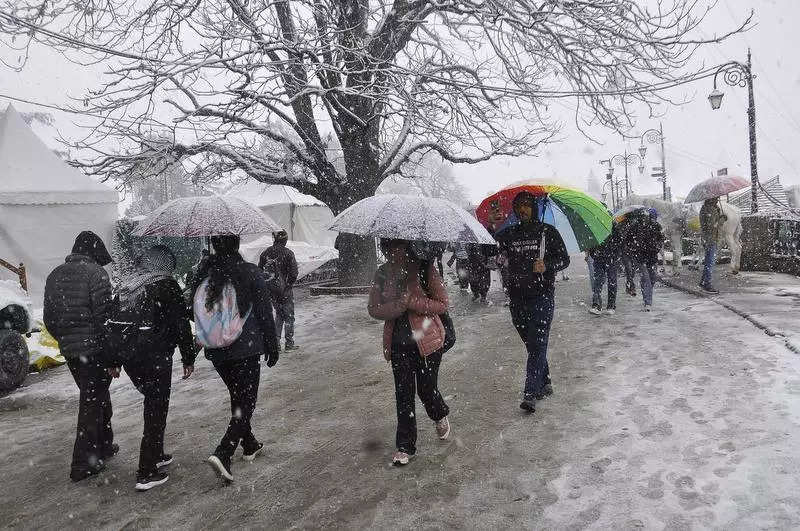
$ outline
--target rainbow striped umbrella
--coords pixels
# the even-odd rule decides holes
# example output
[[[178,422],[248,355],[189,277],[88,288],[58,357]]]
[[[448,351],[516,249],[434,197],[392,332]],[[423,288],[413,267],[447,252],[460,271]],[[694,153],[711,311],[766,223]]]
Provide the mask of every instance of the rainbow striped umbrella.
[[[569,253],[584,251],[602,243],[611,234],[612,218],[607,209],[603,204],[580,191],[555,184],[545,184],[534,181],[522,181],[508,186],[484,199],[476,210],[476,216],[484,225],[496,227],[496,233],[513,223],[518,222],[512,211],[512,201],[520,192],[528,192],[537,197],[544,197],[545,201],[540,201],[539,219],[555,227],[560,233]]]

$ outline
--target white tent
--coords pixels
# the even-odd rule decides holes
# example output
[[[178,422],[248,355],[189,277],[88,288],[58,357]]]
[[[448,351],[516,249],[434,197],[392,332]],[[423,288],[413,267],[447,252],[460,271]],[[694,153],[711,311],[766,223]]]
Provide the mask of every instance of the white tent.
[[[226,194],[242,198],[260,209],[288,231],[289,240],[308,243],[314,246],[333,247],[337,233],[327,230],[334,217],[328,206],[312,196],[301,193],[292,187],[280,185],[267,185],[250,179],[233,185],[225,190]]]
[[[41,306],[46,275],[69,254],[76,235],[83,230],[94,230],[109,247],[117,214],[118,193],[114,189],[94,181],[63,161],[40,140],[14,108],[10,104],[0,119],[0,257],[13,264],[23,263],[26,268],[29,290],[34,306]],[[17,278],[4,268],[0,268],[0,280]]]

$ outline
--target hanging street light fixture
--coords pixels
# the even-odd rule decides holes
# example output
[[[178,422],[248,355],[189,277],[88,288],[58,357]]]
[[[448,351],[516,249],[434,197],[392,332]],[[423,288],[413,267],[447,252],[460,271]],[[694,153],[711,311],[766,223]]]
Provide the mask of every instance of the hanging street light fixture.
[[[748,48],[747,63],[733,61],[721,66],[714,75],[713,82],[713,90],[708,98],[713,110],[718,110],[721,106],[724,94],[717,89],[717,78],[721,72],[723,76],[723,81],[730,86],[746,87],[748,91],[748,119],[750,162],[751,172],[751,213],[758,213],[758,197],[757,193],[759,182],[757,165],[756,116],[753,82],[755,76],[752,72],[751,52]]]
[[[646,131],[641,135],[639,153],[643,160],[647,152],[647,148],[646,143],[654,144],[659,141],[661,150],[661,167],[657,169],[652,175],[662,182],[662,199],[665,201],[669,200],[669,195],[667,183],[667,176],[665,160],[665,151],[664,144],[665,138],[663,134],[663,125],[659,124],[659,129],[650,129]]]

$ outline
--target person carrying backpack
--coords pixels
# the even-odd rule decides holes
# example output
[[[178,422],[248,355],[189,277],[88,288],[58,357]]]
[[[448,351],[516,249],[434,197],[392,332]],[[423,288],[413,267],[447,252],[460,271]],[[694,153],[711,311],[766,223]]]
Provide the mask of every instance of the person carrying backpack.
[[[109,339],[122,366],[137,390],[144,396],[143,409],[144,426],[135,487],[137,491],[145,491],[164,483],[170,478],[165,468],[174,461],[172,455],[164,453],[164,436],[170,401],[173,356],[176,345],[180,349],[184,380],[193,373],[196,352],[189,321],[189,316],[181,289],[173,275],[177,260],[169,248],[163,245],[156,245],[147,250],[139,259],[131,275],[124,279],[114,300],[112,317],[109,321]]]
[[[258,441],[252,431],[251,420],[256,404],[260,375],[259,357],[264,356],[268,367],[273,367],[278,361],[280,349],[271,307],[270,295],[264,275],[256,265],[245,262],[239,253],[240,237],[235,235],[211,236],[211,245],[214,251],[198,272],[193,290],[193,308],[197,342],[204,346],[206,358],[210,360],[229,391],[231,416],[228,428],[208,462],[218,476],[230,482],[234,479],[231,469],[231,462],[238,445],[242,444],[243,460],[253,461],[263,448],[263,444]]]
[[[444,285],[432,261],[421,261],[411,250],[410,242],[403,240],[381,239],[381,249],[388,262],[377,269],[370,292],[367,312],[374,318],[384,320],[383,347],[385,360],[391,363],[395,385],[397,420],[396,445],[397,449],[392,458],[392,465],[405,466],[416,452],[417,429],[415,411],[415,391],[419,396],[429,417],[434,421],[436,433],[441,441],[447,439],[451,430],[448,418],[449,409],[438,389],[438,375],[447,333],[440,316],[447,311],[448,299]]]
[[[288,238],[287,232],[283,229],[273,234],[273,245],[269,247],[259,256],[259,268],[265,273],[275,309],[275,319],[277,335],[279,341],[285,326],[285,350],[294,350],[299,348],[294,341],[295,308],[293,293],[293,286],[298,276],[298,267],[294,252],[287,248]]]

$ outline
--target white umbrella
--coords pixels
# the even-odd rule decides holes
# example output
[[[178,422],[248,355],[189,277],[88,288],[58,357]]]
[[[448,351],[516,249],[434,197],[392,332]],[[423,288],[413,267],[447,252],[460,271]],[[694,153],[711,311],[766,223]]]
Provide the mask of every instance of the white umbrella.
[[[426,197],[388,194],[365,198],[351,206],[338,215],[330,226],[330,230],[366,236],[434,242],[458,242],[487,244],[496,244],[495,240],[478,220],[464,209],[447,200]]]
[[[174,199],[162,205],[141,222],[133,234],[139,236],[198,237],[231,234],[237,235],[267,233],[282,229],[278,224],[254,206],[241,199],[230,196],[202,196]]]

